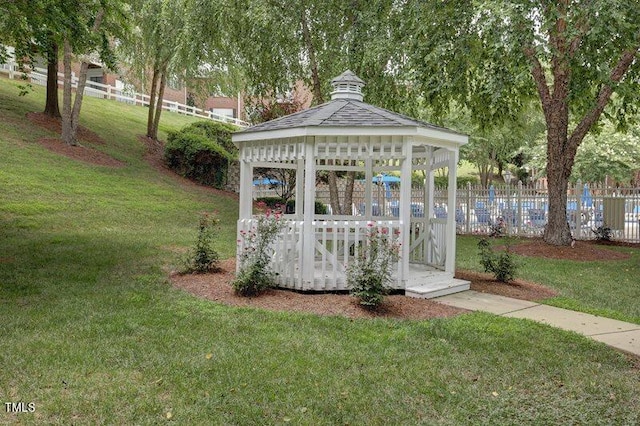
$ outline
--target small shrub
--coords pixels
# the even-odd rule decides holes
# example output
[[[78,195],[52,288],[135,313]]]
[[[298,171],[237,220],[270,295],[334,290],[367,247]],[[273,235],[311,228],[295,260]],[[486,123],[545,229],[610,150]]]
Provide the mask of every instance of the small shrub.
[[[278,197],[260,197],[255,200],[259,203],[262,202],[269,208],[274,209],[280,209],[284,204],[285,208],[285,213],[290,214],[294,214],[296,209],[296,204],[295,199],[288,200],[285,204],[282,198]],[[314,207],[314,214],[327,214],[328,210],[327,206],[323,203],[316,200]]]
[[[247,232],[241,230],[241,238],[239,242],[243,248],[239,261],[240,265],[238,274],[232,285],[236,293],[242,296],[254,296],[275,285],[276,274],[270,269],[270,263],[274,250],[272,245],[285,224],[280,211],[274,211],[267,209],[265,214],[259,217],[254,228]]]
[[[509,250],[508,244],[506,247],[505,251],[495,252],[490,242],[485,237],[478,242],[480,262],[483,267],[485,272],[493,273],[496,280],[506,283],[513,281],[517,271],[518,265],[514,257]]]
[[[165,161],[168,167],[181,175],[200,183],[220,188],[224,186],[226,179],[226,173],[229,161],[237,157],[237,151],[231,142],[231,134],[235,127],[226,124],[211,122],[198,122],[187,126],[177,132],[170,132],[164,154]]]
[[[193,250],[184,261],[184,272],[189,273],[195,272],[197,273],[218,272],[219,254],[213,247],[213,243],[216,233],[219,229],[219,219],[208,213],[203,213],[200,218],[197,241]]]
[[[503,217],[498,217],[496,221],[490,224],[489,231],[489,236],[496,238],[501,238],[507,234],[507,228],[506,223]]]
[[[347,267],[347,283],[351,289],[351,294],[359,300],[359,304],[367,308],[375,309],[384,301],[384,297],[388,292],[388,288],[392,281],[392,268],[399,258],[400,245],[398,235],[389,235],[385,228],[379,228],[370,223],[365,242],[356,259]]]
[[[592,231],[595,235],[596,240],[599,241],[611,241],[613,237],[613,233],[612,229],[608,227],[600,226],[600,227],[593,229],[592,230]]]

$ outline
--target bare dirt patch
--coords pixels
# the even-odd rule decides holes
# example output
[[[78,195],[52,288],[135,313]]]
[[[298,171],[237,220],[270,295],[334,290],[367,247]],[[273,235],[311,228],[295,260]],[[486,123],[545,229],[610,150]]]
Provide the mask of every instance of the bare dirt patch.
[[[38,140],[39,144],[47,149],[56,153],[78,161],[100,166],[112,167],[116,168],[126,166],[123,162],[115,159],[107,154],[92,148],[80,145],[76,146],[72,146],[68,145],[58,138],[42,138]]]
[[[559,259],[584,262],[591,261],[605,261],[622,260],[630,258],[629,254],[604,248],[604,246],[592,241],[575,241],[574,247],[568,246],[554,246],[547,244],[541,239],[533,239],[510,247],[510,251],[519,255],[533,257],[539,257],[551,259]],[[629,246],[628,244],[611,243],[610,245],[616,245]]]
[[[59,119],[53,118],[42,113],[31,112],[26,114],[26,116],[32,123],[58,134],[61,134],[61,120]],[[101,137],[94,132],[82,126],[78,126],[77,136],[79,140],[90,143],[102,145],[106,143]]]
[[[533,301],[537,301],[556,296],[557,292],[542,285],[527,281],[518,279],[508,283],[503,283],[494,279],[490,274],[464,270],[457,270],[455,277],[466,280],[471,282],[471,290],[485,293],[489,293],[519,299]]]
[[[105,153],[90,147],[81,145],[75,146],[68,145],[59,138],[41,138],[37,142],[42,146],[51,151],[75,160],[95,165],[115,168],[125,166],[125,163],[114,158]],[[27,113],[27,118],[33,123],[37,125],[59,134],[61,131],[61,125],[60,120],[38,113]],[[95,133],[81,126],[78,129],[78,140],[85,143],[101,145],[105,144],[104,140]]]

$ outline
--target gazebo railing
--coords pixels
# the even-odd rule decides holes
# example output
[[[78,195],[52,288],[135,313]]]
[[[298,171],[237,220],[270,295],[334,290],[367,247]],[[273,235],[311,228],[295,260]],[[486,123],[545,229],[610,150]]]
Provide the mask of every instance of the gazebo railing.
[[[272,269],[277,275],[277,282],[280,287],[301,290],[311,290],[336,291],[349,289],[346,278],[348,265],[358,256],[365,245],[369,229],[374,226],[391,236],[402,231],[403,225],[399,220],[381,220],[377,221],[357,220],[316,220],[312,222],[312,234],[307,243],[303,236],[303,222],[292,219],[286,219],[285,225],[273,244],[274,251],[271,264]],[[410,227],[410,247],[409,262],[429,265],[440,269],[444,267],[445,255],[445,235],[446,219],[413,218]],[[399,289],[403,288],[402,280],[406,278],[407,271],[402,271],[402,260],[394,265],[393,277],[397,282],[392,286]],[[257,219],[243,219],[238,222],[238,230],[241,234],[255,230]],[[302,265],[302,256],[303,244],[313,244],[314,256],[313,263]],[[310,284],[304,284],[303,267],[312,268],[312,280]],[[245,250],[243,238],[238,238],[238,255]]]
[[[409,259],[410,263],[416,263],[429,265],[439,269],[444,269],[446,257],[446,218],[414,218],[411,219],[410,234],[410,254]]]
[[[377,227],[388,235],[394,235],[401,231],[402,226],[400,221],[394,220],[388,220],[371,222],[364,220],[323,220],[325,221],[313,221],[315,258],[314,283],[314,288],[333,290],[347,290],[346,275],[347,268],[352,261],[359,256],[367,238],[369,228],[373,226]],[[402,277],[401,262],[397,262],[394,267],[396,279]]]

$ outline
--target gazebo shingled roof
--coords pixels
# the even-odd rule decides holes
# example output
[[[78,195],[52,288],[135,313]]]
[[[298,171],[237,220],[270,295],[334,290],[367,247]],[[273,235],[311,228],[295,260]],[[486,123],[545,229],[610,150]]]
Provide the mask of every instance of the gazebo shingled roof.
[[[325,126],[330,127],[422,127],[459,135],[464,135],[449,129],[418,120],[354,99],[335,99],[312,108],[250,127],[237,134],[241,134],[314,126],[321,127]]]

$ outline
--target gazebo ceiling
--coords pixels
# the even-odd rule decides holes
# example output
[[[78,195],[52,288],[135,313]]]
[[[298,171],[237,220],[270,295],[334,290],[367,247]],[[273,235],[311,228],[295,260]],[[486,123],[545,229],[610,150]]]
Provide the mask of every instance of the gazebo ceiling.
[[[436,139],[459,145],[466,143],[467,135],[442,127],[418,120],[363,102],[360,90],[364,83],[349,70],[331,81],[334,88],[331,101],[306,110],[250,127],[233,135],[234,142],[287,138],[300,136],[337,135],[400,135],[415,136]]]

